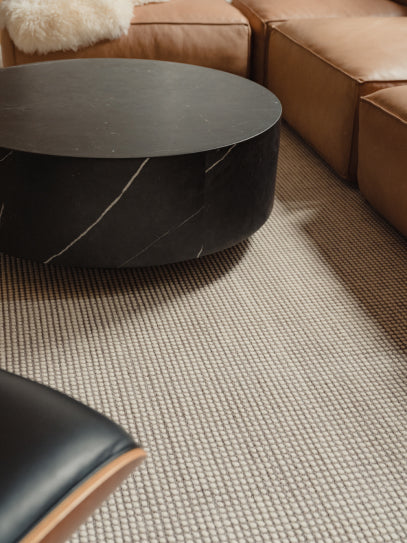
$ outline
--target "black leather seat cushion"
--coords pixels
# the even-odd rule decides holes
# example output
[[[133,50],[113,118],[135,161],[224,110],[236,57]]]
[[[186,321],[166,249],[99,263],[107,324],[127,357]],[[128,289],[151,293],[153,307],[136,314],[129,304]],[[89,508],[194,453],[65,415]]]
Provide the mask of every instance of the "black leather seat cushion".
[[[0,543],[11,543],[19,540],[71,491],[111,460],[136,447],[131,437],[113,422],[93,410],[62,394],[37,383],[0,371]]]

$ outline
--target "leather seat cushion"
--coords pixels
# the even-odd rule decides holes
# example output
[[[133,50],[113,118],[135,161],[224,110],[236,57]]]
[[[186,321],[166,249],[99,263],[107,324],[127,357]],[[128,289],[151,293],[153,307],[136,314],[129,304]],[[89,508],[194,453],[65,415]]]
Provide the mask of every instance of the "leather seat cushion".
[[[108,58],[113,57],[150,59],[189,63],[223,70],[243,76],[248,76],[250,50],[251,30],[247,19],[235,8],[223,0],[172,0],[166,3],[150,4],[135,7],[133,20],[128,34],[116,40],[107,40],[76,51],[57,52],[44,55],[28,55],[17,49],[11,41],[7,32],[3,32],[2,40],[4,65],[8,66],[41,61],[74,58]]]
[[[358,181],[361,192],[376,210],[380,213],[402,233],[407,236],[407,100],[407,85],[383,89],[361,99],[360,110],[359,147]]]
[[[391,0],[266,0],[233,0],[232,2],[249,20],[253,30],[253,51],[252,76],[258,83],[263,83],[268,61],[267,54],[270,36],[276,24],[294,19],[319,18],[333,18],[371,16],[381,17],[394,16],[407,16],[407,8]]]
[[[278,25],[270,37],[267,85],[282,101],[284,117],[325,159],[343,178],[352,178],[356,177],[357,151],[357,111],[360,97],[385,87],[401,84],[407,81],[407,19],[403,17],[397,18],[384,18],[365,17],[361,18],[319,19],[291,21]]]
[[[0,370],[0,437],[0,542],[18,541],[68,494],[109,461],[136,447],[131,437],[115,424],[95,411],[52,389]]]

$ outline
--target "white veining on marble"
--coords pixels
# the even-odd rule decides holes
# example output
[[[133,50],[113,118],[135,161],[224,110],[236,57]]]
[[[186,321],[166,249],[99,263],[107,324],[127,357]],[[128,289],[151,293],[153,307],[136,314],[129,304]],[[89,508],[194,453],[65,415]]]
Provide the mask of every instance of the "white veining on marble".
[[[217,166],[217,165],[223,161],[236,146],[238,144],[234,144],[234,145],[230,147],[226,153],[217,161],[208,168],[206,169],[205,173],[207,173]]]
[[[128,189],[130,188],[134,181],[139,175],[143,169],[150,159],[151,158],[146,158],[141,165],[122,190],[121,192],[93,223],[83,232],[63,249],[59,252],[53,255],[44,262],[44,264],[47,264],[64,253],[69,249],[81,239],[89,233],[104,217],[119,201]]]
[[[204,245],[203,244],[199,252],[196,257],[197,258],[199,258],[202,254],[204,249]]]
[[[176,226],[170,229],[154,240],[135,255],[131,257],[124,262],[118,267],[124,267],[130,262],[138,257],[156,244],[162,239],[171,234],[183,226],[203,211],[203,205],[199,210],[184,220]]]
[[[0,159],[0,162],[2,162],[6,160],[11,154],[13,154],[14,151],[12,150],[8,152],[5,156]]]

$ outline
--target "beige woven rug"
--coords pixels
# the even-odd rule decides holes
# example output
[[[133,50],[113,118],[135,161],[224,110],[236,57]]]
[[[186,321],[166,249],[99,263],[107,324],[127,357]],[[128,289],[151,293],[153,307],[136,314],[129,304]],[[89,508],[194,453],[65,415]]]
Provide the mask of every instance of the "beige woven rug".
[[[406,542],[407,534],[407,243],[367,206],[357,191],[340,180],[285,127],[282,138],[276,205],[267,224],[247,242],[225,252],[197,261],[153,269],[106,271],[88,271],[47,267],[4,257],[1,261],[1,367],[60,389],[110,416],[133,434],[148,449],[149,459],[74,536],[72,542],[169,542],[365,543]]]

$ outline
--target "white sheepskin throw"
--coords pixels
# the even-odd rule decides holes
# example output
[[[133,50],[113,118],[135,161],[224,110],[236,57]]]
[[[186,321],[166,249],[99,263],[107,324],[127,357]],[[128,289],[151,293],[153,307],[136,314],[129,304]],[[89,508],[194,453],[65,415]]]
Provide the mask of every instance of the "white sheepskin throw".
[[[17,48],[28,54],[45,54],[53,51],[68,50],[74,50],[91,45],[101,40],[108,39],[115,39],[127,33],[132,19],[134,6],[150,3],[167,1],[169,0],[3,0],[0,4],[0,28],[6,28]]]

